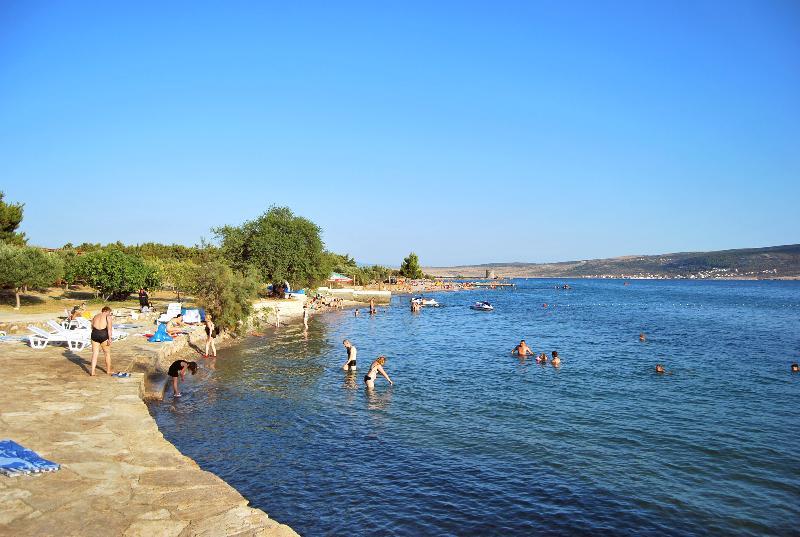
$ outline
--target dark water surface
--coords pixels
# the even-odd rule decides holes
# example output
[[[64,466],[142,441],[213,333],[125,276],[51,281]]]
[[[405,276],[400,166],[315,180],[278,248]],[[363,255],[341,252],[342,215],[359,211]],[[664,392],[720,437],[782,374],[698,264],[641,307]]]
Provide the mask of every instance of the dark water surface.
[[[151,405],[151,411],[166,437],[184,453],[237,488],[256,506],[305,535],[797,535],[800,527],[800,375],[789,373],[790,362],[800,359],[800,282],[695,282],[574,280],[570,291],[553,289],[557,281],[519,280],[517,290],[433,294],[443,307],[411,315],[406,297],[395,297],[391,306],[372,318],[339,311],[313,318],[307,338],[299,327],[289,327],[223,351],[213,370],[209,363],[184,385],[184,399]],[[563,359],[560,370],[511,357],[508,351],[523,337],[536,352],[558,350]],[[396,386],[379,379],[374,393],[366,393],[361,380],[371,361],[381,352],[389,357],[386,367]],[[348,377],[340,368],[346,357],[341,342],[346,336],[358,347],[359,372]],[[494,312],[475,312],[466,307],[477,299],[488,299],[497,307]],[[664,363],[670,374],[659,377],[652,372],[656,362]],[[649,335],[645,344],[638,341],[640,331]]]

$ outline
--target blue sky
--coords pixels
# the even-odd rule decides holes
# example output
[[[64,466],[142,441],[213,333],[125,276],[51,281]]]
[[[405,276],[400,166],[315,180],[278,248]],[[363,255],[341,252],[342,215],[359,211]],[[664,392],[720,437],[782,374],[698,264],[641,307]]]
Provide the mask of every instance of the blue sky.
[[[634,254],[763,246],[800,242],[800,2],[763,0],[751,2],[322,2],[126,3],[0,1],[0,187],[9,199],[25,202],[24,229],[32,243],[54,247],[69,242],[199,242],[214,225],[237,224],[256,216],[273,204],[286,205],[320,225],[328,248],[353,255],[360,261],[395,265],[413,249],[427,266],[504,261],[552,261]]]

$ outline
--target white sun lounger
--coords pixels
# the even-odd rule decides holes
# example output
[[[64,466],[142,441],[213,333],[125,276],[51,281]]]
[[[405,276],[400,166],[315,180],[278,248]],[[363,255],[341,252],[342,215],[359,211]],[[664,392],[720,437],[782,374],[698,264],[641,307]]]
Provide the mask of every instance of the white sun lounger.
[[[27,328],[34,333],[28,336],[31,347],[37,349],[43,349],[50,343],[66,343],[69,349],[74,351],[79,352],[89,345],[89,339],[87,333],[72,330],[72,334],[65,333],[66,331],[51,333],[32,325],[28,325]]]
[[[89,339],[91,332],[91,323],[87,321],[87,324],[74,329],[67,329],[62,325],[53,320],[47,321],[47,325],[58,333],[63,335],[68,338],[75,333],[75,338],[80,338]],[[115,341],[123,339],[127,337],[129,333],[117,330],[113,330],[112,340]]]

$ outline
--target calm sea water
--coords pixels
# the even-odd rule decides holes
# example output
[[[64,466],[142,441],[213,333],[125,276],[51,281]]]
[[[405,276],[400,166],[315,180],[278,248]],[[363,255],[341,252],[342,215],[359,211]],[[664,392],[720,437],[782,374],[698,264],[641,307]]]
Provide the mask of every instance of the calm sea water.
[[[571,290],[555,290],[556,280],[518,280],[518,289],[432,294],[443,306],[412,315],[403,296],[373,317],[340,312],[314,317],[306,336],[299,327],[288,327],[224,351],[184,385],[184,399],[155,404],[150,408],[165,436],[183,452],[239,489],[256,506],[305,535],[787,535],[800,533],[800,375],[789,373],[790,362],[800,360],[800,282],[698,282],[573,280]],[[523,337],[535,351],[560,351],[561,370],[512,357],[508,351]],[[394,388],[379,377],[375,392],[366,392],[361,379],[377,354],[386,354]],[[348,377],[342,370],[345,336],[358,347],[359,372]],[[467,305],[484,298],[496,305],[495,312],[472,312]],[[658,377],[653,371],[656,362],[663,363],[670,374]],[[644,344],[637,340],[641,331],[649,337]]]

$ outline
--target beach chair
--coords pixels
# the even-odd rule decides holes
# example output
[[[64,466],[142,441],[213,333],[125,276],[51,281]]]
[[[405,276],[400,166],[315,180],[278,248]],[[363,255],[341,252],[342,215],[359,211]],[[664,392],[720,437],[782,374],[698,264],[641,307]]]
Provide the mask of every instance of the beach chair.
[[[34,333],[28,336],[31,348],[38,349],[45,349],[49,343],[66,343],[69,349],[78,353],[89,345],[89,340],[88,335],[84,332],[62,330],[52,333],[32,325],[28,325],[27,328]]]
[[[169,303],[167,309],[166,313],[162,314],[158,319],[157,322],[164,323],[175,317],[181,313],[182,308],[180,303]]]
[[[91,331],[91,323],[87,321],[85,324],[78,328],[74,329],[65,329],[63,326],[52,320],[48,320],[46,324],[56,332],[64,335],[69,338],[72,336],[72,339],[89,339]],[[123,339],[127,337],[128,333],[114,329],[112,339],[114,341]]]

